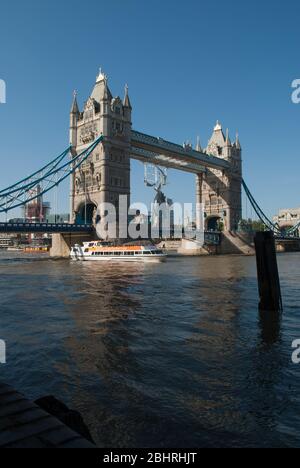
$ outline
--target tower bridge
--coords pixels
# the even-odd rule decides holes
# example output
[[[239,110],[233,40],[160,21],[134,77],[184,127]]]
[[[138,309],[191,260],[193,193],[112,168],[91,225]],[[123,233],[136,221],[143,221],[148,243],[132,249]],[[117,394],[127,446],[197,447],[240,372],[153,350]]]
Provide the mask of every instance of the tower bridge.
[[[123,99],[113,96],[109,88],[107,76],[100,71],[97,77],[91,93],[81,110],[78,105],[76,93],[74,95],[70,115],[70,146],[61,154],[30,176],[0,191],[0,213],[7,213],[13,209],[24,206],[38,196],[42,196],[59,185],[65,179],[70,178],[70,225],[59,227],[42,224],[34,228],[25,224],[17,228],[23,233],[28,229],[41,229],[45,232],[58,232],[62,235],[84,232],[90,236],[95,210],[107,203],[114,204],[118,216],[120,196],[126,195],[130,206],[131,182],[131,159],[191,173],[195,175],[195,196],[197,209],[203,206],[205,213],[205,227],[207,231],[214,231],[219,222],[223,224],[225,235],[237,231],[242,215],[242,186],[258,216],[268,228],[274,231],[276,235],[281,235],[279,226],[270,221],[256,202],[242,178],[242,150],[238,135],[232,143],[228,131],[224,134],[221,124],[218,121],[206,148],[202,148],[199,142],[194,150],[190,144],[180,145],[132,129],[132,108],[127,85]],[[1,223],[0,231],[7,232],[18,227]],[[196,217],[198,230],[200,227],[199,211]],[[295,231],[292,227],[286,234],[292,236]]]
[[[91,221],[93,210],[105,202],[114,203],[117,209],[120,195],[127,195],[130,204],[130,160],[134,159],[191,173],[196,175],[196,206],[205,205],[206,224],[211,228],[215,228],[218,220],[222,221],[226,231],[236,230],[242,215],[242,205],[241,194],[242,172],[241,147],[238,137],[235,142],[231,143],[228,132],[225,136],[219,122],[215,127],[207,148],[202,150],[199,143],[194,150],[189,144],[184,146],[145,134],[132,129],[132,108],[127,86],[126,85],[124,98],[117,97],[113,98],[106,75],[100,72],[92,91],[82,110],[78,106],[76,95],[74,97],[70,117],[70,138],[73,155],[81,154],[94,140],[97,135],[103,135],[103,142],[93,152],[86,163],[73,172],[71,184],[71,215],[73,222]]]

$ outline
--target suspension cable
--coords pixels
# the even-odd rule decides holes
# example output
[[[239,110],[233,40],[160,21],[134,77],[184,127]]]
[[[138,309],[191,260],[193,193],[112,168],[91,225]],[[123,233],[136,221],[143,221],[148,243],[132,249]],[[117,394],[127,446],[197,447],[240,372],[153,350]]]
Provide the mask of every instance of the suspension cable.
[[[36,182],[34,181],[31,182],[26,185],[21,185],[24,183],[30,180],[37,175],[41,173],[45,170],[49,168],[50,168],[50,172],[51,171],[57,167],[63,160],[70,151],[71,150],[71,146],[70,146],[62,153],[56,158],[42,168],[18,182],[4,189],[0,190],[0,195],[1,197],[7,195],[5,194],[13,193],[13,189],[18,190],[17,187],[19,186],[23,188],[27,188],[34,183]]]
[[[265,226],[272,231],[277,234],[281,233],[278,225],[275,225],[265,214],[259,206],[252,195],[244,180],[242,180],[242,185],[249,200],[254,210],[258,217]]]
[[[8,211],[25,205],[50,191],[57,185],[64,181],[68,176],[76,171],[80,167],[82,163],[86,161],[90,155],[104,138],[101,135],[87,148],[78,155],[72,158],[71,162],[69,161],[63,164],[63,160],[70,150],[70,148],[62,153],[60,156],[44,167],[48,170],[46,173],[39,177],[34,181],[29,182],[22,186],[21,184],[29,180],[29,178],[26,178],[10,187],[1,191],[0,194],[0,213]],[[42,191],[38,194],[30,193],[34,187],[36,187],[43,182],[45,185]],[[40,175],[41,170],[35,172],[35,175]],[[49,168],[53,161],[55,167]]]

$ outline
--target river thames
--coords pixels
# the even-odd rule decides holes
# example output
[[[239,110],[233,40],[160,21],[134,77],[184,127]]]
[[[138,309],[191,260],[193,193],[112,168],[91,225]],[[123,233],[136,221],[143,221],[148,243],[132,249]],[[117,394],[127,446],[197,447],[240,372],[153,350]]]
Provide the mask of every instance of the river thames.
[[[101,447],[151,448],[156,447],[212,447],[217,446],[240,447],[250,446],[259,447],[300,447],[300,367],[291,362],[292,340],[300,338],[300,253],[283,254],[278,257],[284,305],[282,318],[264,319],[259,316],[255,258],[238,256],[183,258],[171,258],[162,265],[77,263],[2,252],[0,256],[0,289],[1,299],[0,338],[7,343],[7,364],[0,366],[1,380],[12,385],[32,399],[51,394],[82,413],[96,443]]]

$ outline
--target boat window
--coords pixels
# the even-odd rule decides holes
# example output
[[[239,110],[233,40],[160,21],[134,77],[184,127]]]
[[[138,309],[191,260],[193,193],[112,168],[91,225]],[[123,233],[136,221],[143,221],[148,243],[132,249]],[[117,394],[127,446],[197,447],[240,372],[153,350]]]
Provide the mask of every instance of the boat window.
[[[151,255],[151,251],[145,251],[144,250],[143,255]]]
[[[89,252],[89,249],[87,247],[84,251],[85,253]]]

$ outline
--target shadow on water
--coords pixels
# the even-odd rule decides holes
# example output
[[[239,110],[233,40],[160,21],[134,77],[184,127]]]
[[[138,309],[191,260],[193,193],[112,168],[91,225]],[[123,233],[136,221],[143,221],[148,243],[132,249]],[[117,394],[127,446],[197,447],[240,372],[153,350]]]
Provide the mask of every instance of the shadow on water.
[[[259,310],[259,324],[261,332],[261,338],[262,342],[267,346],[265,347],[271,347],[279,342],[281,338],[282,314],[285,312],[279,311],[263,311]]]

